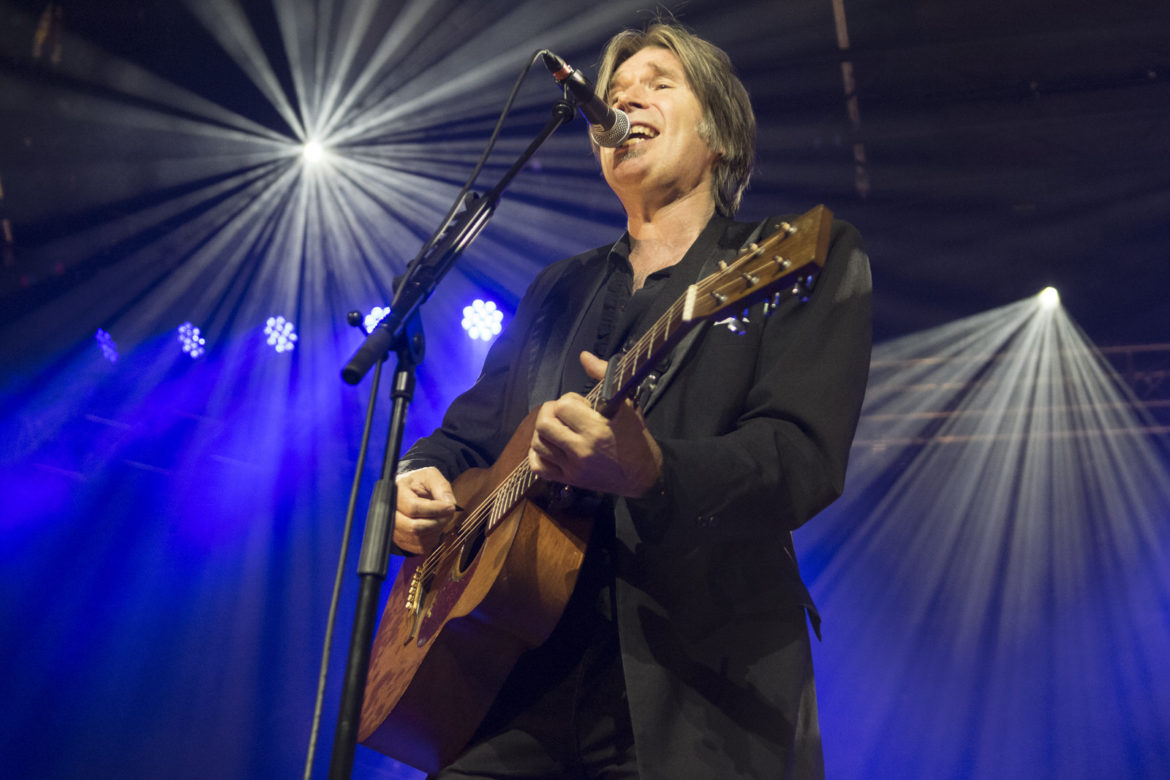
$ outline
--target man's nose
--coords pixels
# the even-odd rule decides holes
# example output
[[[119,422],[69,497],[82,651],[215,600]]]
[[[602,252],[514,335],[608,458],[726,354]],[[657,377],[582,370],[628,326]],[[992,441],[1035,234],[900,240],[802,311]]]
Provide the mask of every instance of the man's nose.
[[[631,109],[638,109],[646,107],[645,95],[644,91],[639,88],[625,90],[618,94],[615,104],[617,108],[627,111]]]

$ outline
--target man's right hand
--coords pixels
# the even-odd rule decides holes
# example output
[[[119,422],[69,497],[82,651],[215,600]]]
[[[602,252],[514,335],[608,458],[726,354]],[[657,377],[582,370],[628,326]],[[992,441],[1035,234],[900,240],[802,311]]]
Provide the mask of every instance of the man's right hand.
[[[456,511],[456,501],[451,485],[435,467],[426,467],[399,475],[397,479],[397,500],[394,536],[394,543],[403,550],[413,553],[422,553],[431,549],[437,544],[442,534],[454,519]]]

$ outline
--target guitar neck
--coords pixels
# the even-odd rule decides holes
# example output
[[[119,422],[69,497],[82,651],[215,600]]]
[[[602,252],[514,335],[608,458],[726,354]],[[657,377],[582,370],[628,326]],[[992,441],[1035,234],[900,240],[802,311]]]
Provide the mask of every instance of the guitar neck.
[[[791,288],[792,293],[802,297],[810,293],[828,251],[832,214],[824,205],[818,205],[791,223],[781,223],[776,231],[758,243],[752,243],[732,264],[720,263],[720,270],[691,285],[627,352],[610,360],[605,379],[587,396],[594,408],[611,418],[625,399],[633,396],[646,378],[694,326],[705,320],[740,312],[755,302],[772,298],[765,312],[779,302],[783,288]]]
[[[668,310],[626,352],[611,360],[605,380],[594,387],[587,397],[595,408],[606,417],[612,417],[626,398],[632,397],[643,381],[697,323],[684,319],[687,299],[692,291],[688,290],[674,302]]]

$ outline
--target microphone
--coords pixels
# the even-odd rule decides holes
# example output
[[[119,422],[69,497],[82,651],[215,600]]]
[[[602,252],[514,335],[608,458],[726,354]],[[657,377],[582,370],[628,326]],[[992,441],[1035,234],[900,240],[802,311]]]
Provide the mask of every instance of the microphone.
[[[612,148],[617,147],[624,143],[629,135],[630,124],[628,115],[619,109],[608,106],[595,93],[592,84],[578,71],[573,68],[558,56],[547,50],[543,50],[541,54],[545,65],[559,85],[568,89],[576,99],[580,112],[592,126],[591,135],[594,142],[600,146]]]

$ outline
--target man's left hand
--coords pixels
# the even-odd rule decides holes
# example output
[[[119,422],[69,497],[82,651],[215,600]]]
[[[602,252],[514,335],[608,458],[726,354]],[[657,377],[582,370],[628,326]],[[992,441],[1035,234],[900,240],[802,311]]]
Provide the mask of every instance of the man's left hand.
[[[634,498],[643,497],[658,481],[661,473],[662,457],[661,449],[648,430],[641,414],[628,399],[611,420],[594,410],[584,397],[576,393],[569,393],[556,400],[544,403],[538,413],[528,457],[531,470],[541,478],[586,489]],[[580,360],[589,376],[597,381],[604,377],[607,362],[588,352],[581,352]]]

